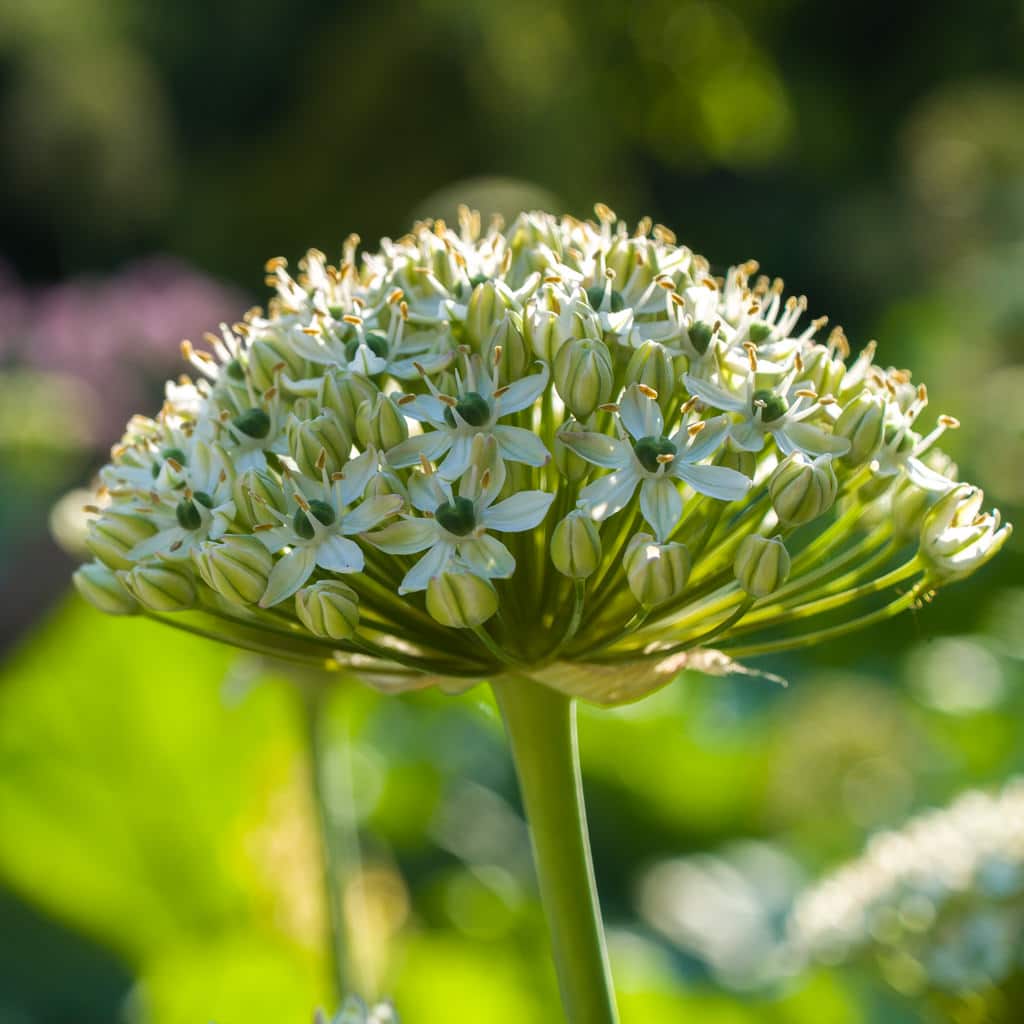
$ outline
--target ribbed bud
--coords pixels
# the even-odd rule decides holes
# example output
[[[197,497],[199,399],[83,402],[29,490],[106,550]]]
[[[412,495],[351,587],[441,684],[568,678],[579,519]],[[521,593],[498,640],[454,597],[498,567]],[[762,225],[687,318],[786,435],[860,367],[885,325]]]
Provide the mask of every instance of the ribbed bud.
[[[559,429],[556,435],[556,442],[553,448],[554,461],[560,473],[571,483],[577,483],[587,475],[591,468],[589,463],[569,448],[566,444],[558,443],[557,435],[582,429],[580,425],[576,420],[569,418]]]
[[[138,613],[140,606],[111,569],[100,562],[95,561],[80,566],[73,575],[73,583],[80,594],[95,607],[108,614],[119,615],[129,615]]]
[[[537,357],[549,363],[553,360],[563,342],[558,329],[558,316],[554,311],[534,305],[528,309],[523,318],[523,332],[525,341]]]
[[[566,406],[578,420],[586,420],[600,405],[609,402],[613,387],[613,369],[608,347],[602,342],[587,338],[580,338],[569,341],[559,350],[555,360],[554,379],[557,390]]]
[[[296,612],[300,621],[314,636],[341,641],[350,637],[359,626],[359,596],[349,587],[337,581],[325,580],[299,590],[295,596]]]
[[[210,588],[233,604],[244,605],[255,605],[264,594],[273,565],[273,558],[261,542],[254,537],[229,535],[218,541],[206,541],[193,551],[193,560],[201,577]]]
[[[489,581],[468,573],[443,573],[430,580],[426,591],[426,608],[430,615],[443,625],[456,628],[470,628],[486,622],[498,609],[498,594]]]
[[[659,405],[666,416],[676,400],[675,391],[676,374],[672,357],[662,345],[652,341],[648,341],[635,349],[626,367],[625,378],[627,384],[642,384],[657,391]]]
[[[768,538],[757,535],[750,535],[743,540],[738,549],[734,563],[735,576],[742,588],[751,596],[757,598],[768,596],[784,584],[789,575],[791,564],[789,553],[780,537]]]
[[[936,579],[943,582],[965,577],[989,560],[1009,538],[1012,531],[1008,524],[1002,527],[999,512],[984,513],[980,511],[984,496],[982,490],[967,484],[960,484],[945,493],[925,515],[920,533],[920,554]]]
[[[686,587],[691,567],[691,557],[687,547],[680,543],[669,543],[659,544],[650,534],[642,533],[633,537],[627,546],[623,562],[629,588],[639,603],[646,607],[654,607],[681,595]]]
[[[829,455],[808,459],[802,452],[795,452],[782,461],[773,473],[769,485],[770,499],[781,524],[789,526],[797,526],[811,521],[826,512],[834,504],[839,484]]]
[[[499,382],[505,384],[520,379],[529,372],[533,358],[533,354],[520,328],[522,320],[519,314],[510,311],[493,327],[484,347],[485,362],[489,365],[493,362],[500,347],[500,359],[498,363]]]
[[[494,281],[488,280],[476,286],[469,301],[465,324],[466,340],[479,350],[490,336],[494,328],[504,317],[510,303],[508,299],[498,287]]]
[[[355,425],[357,437],[362,448],[372,445],[381,451],[386,451],[407,439],[409,435],[407,422],[392,399],[381,393],[372,400],[361,403],[357,413]]]
[[[325,375],[321,388],[320,400],[323,407],[335,413],[344,428],[351,437],[355,432],[355,422],[359,407],[365,401],[372,401],[378,393],[377,387],[365,377],[356,373],[335,372]]]
[[[891,496],[889,513],[895,534],[898,538],[906,540],[919,535],[924,517],[937,495],[917,486],[908,480],[903,480],[894,489]]]
[[[799,382],[810,384],[819,395],[838,394],[846,371],[846,366],[842,359],[834,356],[825,347],[817,346],[803,356],[804,368],[798,375]]]
[[[873,394],[865,389],[845,406],[833,428],[833,436],[846,438],[850,443],[850,449],[841,457],[843,462],[851,466],[859,466],[871,460],[878,452],[884,439],[885,401],[881,395]]]
[[[295,354],[288,345],[277,341],[264,338],[255,341],[248,350],[247,363],[250,378],[257,389],[263,391],[277,383],[277,373],[284,373],[292,379],[301,379],[305,374],[305,361]]]
[[[191,574],[163,564],[152,563],[135,566],[132,570],[118,574],[120,579],[135,598],[147,609],[157,612],[173,612],[186,610],[195,606],[197,595]]]
[[[559,522],[552,531],[551,546],[551,556],[554,566],[561,574],[574,579],[585,579],[592,575],[600,565],[602,557],[602,546],[597,523],[588,515],[575,509]]]
[[[151,522],[137,515],[113,512],[108,510],[101,517],[90,522],[85,543],[90,552],[111,569],[120,570],[129,569],[134,563],[126,557],[127,552],[137,544],[153,535],[156,531],[156,526]]]
[[[311,420],[289,419],[286,430],[290,453],[303,473],[315,479],[320,478],[324,468],[329,475],[340,471],[348,460],[352,447],[351,435],[344,428],[336,414],[328,408]]]
[[[272,523],[275,519],[267,511],[268,506],[280,512],[286,511],[287,505],[282,487],[266,473],[251,469],[237,476],[232,486],[232,494],[236,507],[236,517],[240,523],[249,529],[258,524]]]

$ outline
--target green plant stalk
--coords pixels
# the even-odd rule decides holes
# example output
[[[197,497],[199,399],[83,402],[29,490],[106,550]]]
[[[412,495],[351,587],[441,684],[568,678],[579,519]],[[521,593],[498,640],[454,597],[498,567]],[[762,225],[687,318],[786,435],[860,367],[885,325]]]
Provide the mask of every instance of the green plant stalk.
[[[345,836],[348,823],[341,820],[336,801],[331,798],[327,782],[329,742],[326,735],[326,709],[331,690],[309,686],[303,694],[311,789],[316,810],[321,852],[324,898],[327,910],[327,933],[328,957],[336,1002],[340,1005],[348,990],[348,948],[344,904],[344,887],[348,861]]]
[[[523,677],[507,674],[491,683],[503,718],[514,761],[531,838],[542,903],[545,911],[566,1019],[571,1024],[617,1024],[618,1019],[591,858],[579,766],[575,710],[572,699]]]

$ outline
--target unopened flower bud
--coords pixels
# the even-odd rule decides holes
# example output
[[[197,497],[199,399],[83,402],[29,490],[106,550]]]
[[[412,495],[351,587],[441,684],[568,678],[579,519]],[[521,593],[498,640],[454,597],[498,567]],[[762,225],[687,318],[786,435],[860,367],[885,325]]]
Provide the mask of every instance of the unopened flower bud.
[[[496,324],[501,321],[510,305],[510,301],[505,292],[493,280],[488,280],[476,286],[469,301],[465,324],[466,340],[479,350],[489,337]]]
[[[89,524],[85,543],[90,552],[111,569],[124,570],[131,568],[134,562],[127,557],[127,552],[156,532],[156,526],[151,522],[138,515],[107,511]]]
[[[334,412],[343,427],[351,437],[355,431],[355,423],[360,405],[365,401],[372,401],[378,393],[378,389],[369,379],[357,373],[334,372],[325,374],[321,387],[320,401],[323,407]]]
[[[768,596],[785,583],[789,575],[791,563],[789,554],[781,537],[767,538],[757,535],[749,535],[740,543],[734,563],[734,570],[737,581],[748,594],[756,598]]]
[[[819,394],[838,394],[846,371],[846,365],[842,359],[833,355],[826,347],[816,346],[803,356],[803,370],[797,375],[800,383],[809,385]]]
[[[757,453],[750,451],[734,448],[730,445],[726,445],[720,451],[715,461],[717,465],[735,470],[753,480],[757,470],[758,462]]]
[[[833,432],[836,437],[845,437],[850,443],[850,448],[841,458],[849,466],[860,466],[874,458],[881,446],[884,434],[885,406],[884,398],[865,389],[846,405],[834,425]]]
[[[691,567],[691,557],[687,547],[680,543],[658,543],[650,534],[642,533],[633,537],[627,546],[624,556],[624,567],[629,588],[639,603],[646,607],[654,607],[681,595],[687,583]]]
[[[305,374],[305,363],[292,349],[290,345],[271,338],[262,338],[255,341],[249,349],[247,362],[249,373],[253,383],[258,390],[263,391],[275,384],[279,373],[284,373],[293,379],[301,379]]]
[[[826,512],[834,503],[838,489],[838,484],[831,457],[827,454],[810,460],[802,452],[795,452],[782,461],[773,473],[769,485],[770,499],[781,523],[788,526],[796,526],[809,522]]]
[[[320,478],[324,469],[329,475],[340,471],[348,460],[352,445],[352,439],[333,411],[326,409],[313,419],[307,420],[290,419],[286,428],[290,453],[303,473],[315,479]]]
[[[254,537],[229,535],[218,541],[206,541],[193,551],[193,559],[201,577],[210,588],[233,604],[244,605],[256,605],[266,589],[268,579],[273,567],[273,558],[264,545]]]
[[[267,512],[268,507],[283,512],[288,508],[282,486],[268,474],[254,469],[250,469],[237,476],[232,486],[232,494],[236,508],[236,516],[240,524],[249,529],[256,525],[275,521],[274,517]]]
[[[571,483],[577,483],[587,475],[591,468],[590,464],[569,447],[569,445],[559,442],[558,437],[563,434],[569,434],[582,428],[576,420],[569,418],[559,429],[556,434],[556,441],[553,452],[554,456],[554,461],[560,473]]]
[[[625,370],[625,379],[632,384],[642,384],[656,391],[658,395],[658,401],[663,413],[667,414],[675,400],[675,369],[672,357],[663,346],[653,341],[647,341],[634,350]]]
[[[533,354],[520,328],[522,320],[519,314],[508,311],[502,319],[496,323],[485,343],[483,352],[486,363],[492,364],[497,360],[499,379],[501,383],[506,384],[519,379],[528,373],[533,359]]]
[[[613,387],[613,369],[608,347],[603,342],[587,338],[579,338],[567,342],[559,351],[555,359],[554,379],[558,392],[566,406],[578,420],[586,420],[600,405],[609,402]]]
[[[301,589],[295,595],[296,612],[303,625],[315,636],[339,641],[347,639],[355,632],[359,623],[359,602],[357,593],[345,584],[331,580],[323,580]]]
[[[892,523],[895,535],[902,540],[907,540],[920,534],[923,519],[929,508],[936,498],[936,494],[919,487],[909,480],[903,480],[896,485],[891,494],[888,514]]]
[[[100,610],[108,614],[121,615],[129,615],[138,613],[139,607],[137,602],[110,568],[97,560],[78,567],[72,578],[75,587],[84,598]]]
[[[558,315],[552,310],[534,305],[528,309],[523,318],[523,332],[525,341],[537,357],[549,363],[553,360],[564,340],[558,330]]]
[[[466,572],[446,572],[429,580],[426,595],[426,608],[430,615],[443,625],[456,628],[469,628],[485,623],[498,609],[498,595],[492,584],[487,580]]]
[[[588,515],[575,509],[559,522],[553,530],[551,542],[551,557],[556,569],[563,575],[575,579],[585,579],[592,575],[600,565],[602,556],[602,547],[597,523]]]
[[[981,490],[965,483],[953,488],[941,497],[925,516],[922,525],[920,539],[920,555],[931,570],[932,575],[939,583],[966,577],[993,557],[1008,539],[1012,531],[1010,524],[1003,526],[998,512],[980,513],[984,496]]]
[[[192,575],[188,571],[157,563],[139,564],[129,571],[120,573],[119,578],[135,598],[147,609],[157,612],[173,612],[186,610],[195,606],[197,595]]]
[[[366,401],[361,404],[357,413],[355,425],[357,438],[363,448],[372,445],[381,451],[385,451],[406,440],[409,435],[407,422],[391,397],[380,393],[371,401]]]

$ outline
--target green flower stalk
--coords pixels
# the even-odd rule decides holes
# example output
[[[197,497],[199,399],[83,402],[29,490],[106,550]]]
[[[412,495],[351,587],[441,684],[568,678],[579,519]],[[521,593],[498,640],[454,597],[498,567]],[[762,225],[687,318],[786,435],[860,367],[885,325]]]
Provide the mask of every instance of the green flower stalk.
[[[801,324],[806,305],[748,261],[719,277],[665,228],[643,221],[633,233],[601,204],[595,223],[531,212],[506,228],[463,209],[457,227],[429,221],[361,256],[350,237],[337,264],[311,249],[293,277],[282,258],[267,263],[270,304],[182,351],[196,373],[169,385],[164,407],[155,418],[135,417],[101,474],[89,544],[98,561],[78,574],[79,589],[105,611],[142,613],[227,643],[315,666],[350,670],[386,693],[435,685],[454,692],[490,680],[506,721],[533,827],[542,891],[558,893],[559,914],[550,919],[570,1019],[596,1024],[615,1019],[584,838],[573,872],[545,831],[583,822],[570,711],[557,710],[576,696],[607,704],[635,699],[661,686],[686,666],[728,671],[736,658],[804,646],[889,618],[987,562],[1010,536],[997,514],[980,512],[981,492],[963,484],[933,446],[956,421],[944,416],[929,434],[916,430],[928,396],[905,372],[876,367],[872,343],[853,361],[841,328],[818,342],[825,318]],[[573,748],[568,759],[543,745]]]

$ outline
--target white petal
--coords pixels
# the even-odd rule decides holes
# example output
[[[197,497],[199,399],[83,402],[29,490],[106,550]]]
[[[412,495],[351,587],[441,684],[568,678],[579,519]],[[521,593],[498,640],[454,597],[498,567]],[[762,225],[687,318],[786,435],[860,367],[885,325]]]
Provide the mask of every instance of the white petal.
[[[276,563],[269,577],[267,588],[259,603],[261,607],[270,607],[293,595],[305,582],[315,567],[317,555],[316,548],[308,544],[296,547]]]
[[[364,559],[363,552],[356,543],[340,535],[332,535],[316,547],[316,564],[326,570],[339,573],[347,573],[361,571],[364,565]]]
[[[485,526],[489,529],[505,532],[520,532],[534,528],[544,519],[554,498],[553,494],[537,490],[518,493],[484,510],[481,517]]]
[[[439,505],[451,498],[451,489],[447,482],[443,482],[437,474],[428,474],[417,472],[410,475],[408,486],[410,500],[414,508],[420,511],[433,513]]]
[[[386,456],[388,463],[395,468],[403,468],[419,464],[421,454],[433,462],[440,458],[450,447],[454,435],[447,428],[427,432],[412,436],[387,451]]]
[[[629,447],[627,443],[604,434],[585,431],[562,431],[555,436],[557,440],[585,460],[599,466],[612,469],[620,469],[628,465],[630,460]]]
[[[730,422],[728,417],[723,415],[705,421],[707,425],[691,440],[685,437],[679,440],[680,449],[679,458],[689,463],[699,462],[719,449],[728,437],[730,428]]]
[[[456,480],[464,474],[470,465],[474,434],[458,433],[452,435],[453,442],[447,456],[438,467],[438,474],[446,480]]]
[[[626,389],[619,405],[619,416],[622,423],[633,438],[638,440],[644,437],[660,437],[664,428],[663,417],[657,401],[647,395],[636,385],[632,385]]]
[[[435,520],[423,518],[408,518],[396,523],[391,524],[365,538],[381,550],[391,554],[406,555],[416,553],[430,547],[439,537],[439,528]]]
[[[495,401],[496,416],[500,418],[514,412],[519,411],[533,404],[543,392],[548,382],[549,372],[546,365],[542,363],[542,371],[513,382],[508,387]]]
[[[446,406],[432,395],[417,395],[413,400],[399,406],[404,415],[422,422],[427,422],[439,428],[449,426],[444,416]]]
[[[348,366],[349,370],[368,377],[382,372],[387,369],[388,363],[386,359],[377,355],[365,344],[360,344]]]
[[[732,501],[742,499],[750,489],[752,481],[743,474],[730,468],[717,466],[694,466],[681,463],[673,463],[671,471],[673,475],[687,483],[697,492],[724,501]]]
[[[917,486],[924,490],[936,492],[945,492],[956,486],[955,482],[931,469],[918,458],[912,456],[906,459],[905,468],[908,478]]]
[[[342,470],[342,478],[339,484],[339,491],[342,505],[347,506],[361,497],[370,481],[377,473],[379,469],[377,451],[371,447],[356,458],[346,463]]]
[[[537,435],[523,428],[500,425],[493,428],[492,432],[498,443],[501,456],[511,461],[539,467],[547,464],[551,457],[546,447]]]
[[[718,386],[687,373],[684,377],[684,383],[690,394],[697,397],[706,404],[725,411],[748,412],[746,401],[745,397],[738,396]]]
[[[364,532],[371,529],[384,519],[400,510],[403,504],[402,498],[397,495],[380,495],[368,498],[345,515],[342,524],[342,533],[347,534],[355,534]]]
[[[640,478],[634,467],[629,466],[602,477],[585,487],[580,495],[580,501],[593,519],[601,521],[615,514],[628,504],[633,495]]]
[[[183,540],[187,535],[181,527],[175,526],[158,532],[134,545],[127,553],[126,557],[132,561],[138,561],[156,554],[167,554],[174,543]]]
[[[730,433],[732,441],[736,447],[744,451],[758,452],[763,450],[765,445],[764,435],[750,419],[744,422],[731,424]]]
[[[460,542],[457,547],[459,558],[473,573],[488,578],[507,578],[513,574],[515,567],[515,560],[503,543],[496,538],[486,535],[477,538]]]
[[[841,455],[849,450],[851,444],[847,439],[833,435],[821,428],[805,422],[790,422],[773,434],[780,451],[787,455],[796,450],[812,455],[830,454]]]
[[[678,523],[682,512],[682,498],[672,478],[663,475],[657,479],[648,479],[643,482],[640,496],[641,510],[645,519],[652,528],[658,541],[664,542]]]
[[[399,594],[422,591],[426,589],[430,579],[438,575],[443,571],[454,556],[454,546],[444,541],[439,541],[409,570],[398,589]]]

